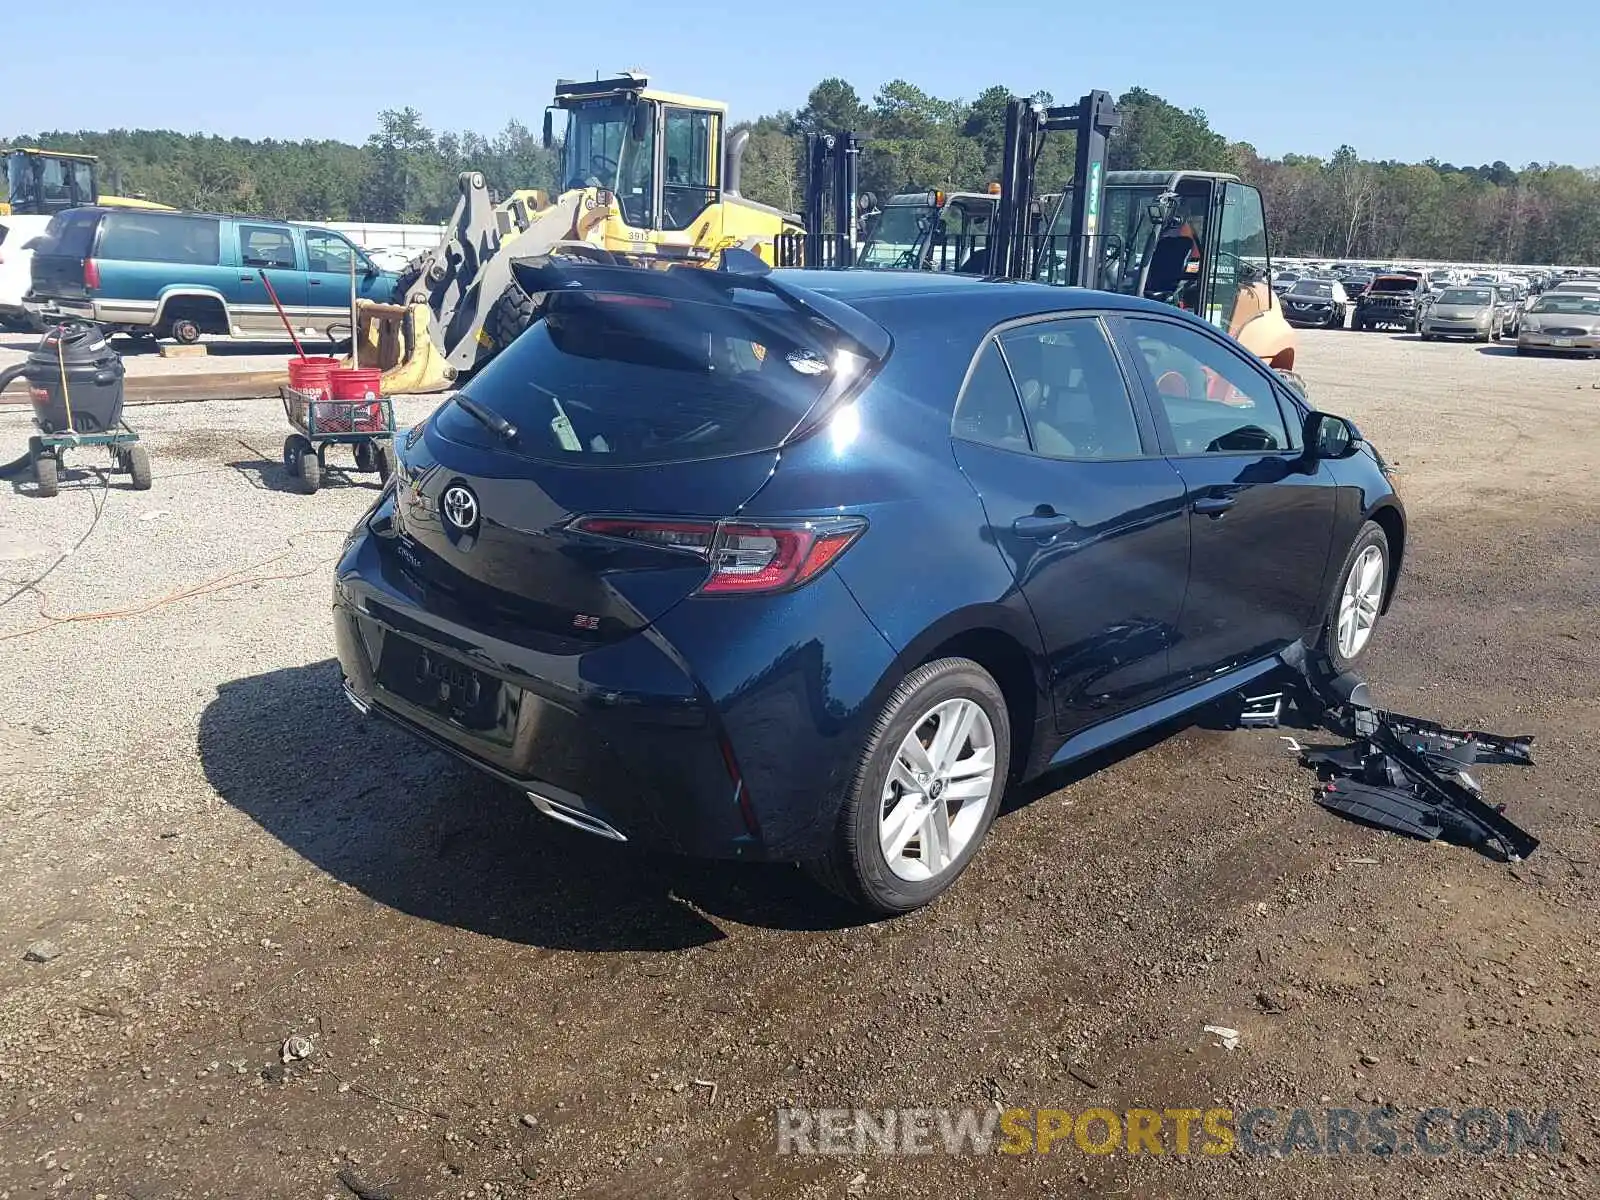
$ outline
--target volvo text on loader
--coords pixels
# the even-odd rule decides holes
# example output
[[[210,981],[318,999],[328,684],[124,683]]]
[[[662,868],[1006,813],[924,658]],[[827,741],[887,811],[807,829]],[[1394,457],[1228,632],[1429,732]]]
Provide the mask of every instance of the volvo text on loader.
[[[461,196],[439,247],[414,262],[403,276],[398,304],[357,303],[357,364],[384,368],[385,394],[441,391],[497,354],[533,321],[539,300],[518,287],[512,272],[512,260],[562,254],[646,267],[685,264],[715,267],[723,250],[736,246],[772,258],[778,240],[801,230],[797,217],[739,195],[740,167],[747,133],[726,134],[727,108],[724,103],[651,89],[645,76],[632,72],[598,81],[559,81],[544,123],[545,145],[553,146],[556,114],[565,114],[559,195],[521,190],[497,205],[492,201],[483,175],[469,171],[460,177]]]

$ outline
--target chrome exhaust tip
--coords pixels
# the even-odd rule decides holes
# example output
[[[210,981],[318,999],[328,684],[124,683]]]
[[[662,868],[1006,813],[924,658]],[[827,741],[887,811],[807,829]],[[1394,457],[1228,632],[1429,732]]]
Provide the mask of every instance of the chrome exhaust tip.
[[[539,812],[552,819],[606,839],[621,842],[627,842],[626,836],[604,821],[584,811],[529,790],[525,793]]]

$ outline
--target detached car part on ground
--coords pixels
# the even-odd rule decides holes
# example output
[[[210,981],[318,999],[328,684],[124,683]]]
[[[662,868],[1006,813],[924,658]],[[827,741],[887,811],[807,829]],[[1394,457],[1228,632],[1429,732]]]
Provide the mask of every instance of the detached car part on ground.
[[[1452,729],[1430,721],[1381,709],[1373,701],[1367,683],[1353,672],[1334,672],[1324,655],[1286,654],[1288,688],[1240,698],[1239,726],[1278,728],[1289,700],[1309,722],[1356,739],[1346,747],[1302,746],[1288,738],[1303,765],[1315,769],[1321,781],[1316,798],[1321,805],[1354,821],[1424,840],[1448,839],[1517,863],[1532,854],[1540,842],[1483,799],[1483,788],[1466,768],[1492,764],[1533,765],[1533,737]]]
[[[738,271],[520,264],[522,287],[552,297],[536,324],[451,401],[398,440],[396,475],[345,544],[334,583],[334,629],[348,697],[505,782],[550,817],[606,837],[687,855],[801,862],[821,881],[874,912],[905,912],[941,894],[972,860],[1008,786],[1232,693],[1277,670],[1294,647],[1320,646],[1341,669],[1361,655],[1393,593],[1406,540],[1405,516],[1382,459],[1347,421],[1317,412],[1254,356],[1196,317],[1148,300],[1033,284],[867,271],[771,271],[745,255]]]

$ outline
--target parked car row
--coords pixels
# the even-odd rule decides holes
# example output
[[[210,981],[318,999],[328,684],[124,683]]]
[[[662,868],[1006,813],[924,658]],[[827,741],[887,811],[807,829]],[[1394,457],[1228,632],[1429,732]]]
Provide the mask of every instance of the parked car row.
[[[1558,283],[1531,300],[1517,283],[1481,281],[1435,288],[1417,273],[1379,275],[1366,284],[1356,277],[1360,291],[1353,296],[1342,279],[1318,276],[1299,276],[1280,295],[1286,320],[1299,327],[1365,330],[1385,327],[1418,333],[1423,341],[1462,339],[1488,343],[1516,337],[1519,353],[1600,354],[1600,280],[1580,277]]]

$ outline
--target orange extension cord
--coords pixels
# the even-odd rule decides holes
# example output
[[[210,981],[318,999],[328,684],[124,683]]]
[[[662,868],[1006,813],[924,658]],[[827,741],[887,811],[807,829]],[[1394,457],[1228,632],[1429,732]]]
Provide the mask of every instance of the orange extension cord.
[[[300,531],[285,540],[290,549],[270,557],[212,578],[200,584],[175,590],[164,595],[127,608],[60,615],[51,614],[42,603],[38,611],[43,624],[0,635],[0,642],[12,640],[39,633],[65,624],[129,618],[142,615],[167,605],[245,585],[303,578],[325,568],[330,559],[320,561],[312,567],[296,572],[237,578],[247,572],[263,569],[288,557],[300,538],[321,535],[349,536],[348,529],[314,529]]]

